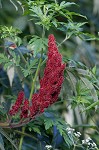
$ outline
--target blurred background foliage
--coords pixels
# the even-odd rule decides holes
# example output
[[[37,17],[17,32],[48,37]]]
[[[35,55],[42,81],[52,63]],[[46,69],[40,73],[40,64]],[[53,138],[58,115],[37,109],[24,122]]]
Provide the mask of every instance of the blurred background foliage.
[[[1,0],[0,5],[0,25],[13,26],[22,30],[21,38],[28,35],[33,34],[39,35],[41,34],[40,30],[41,30],[39,26],[34,24],[33,19],[31,22],[29,14],[23,15],[24,12],[23,11],[25,1],[21,1],[23,2],[22,4],[18,3],[19,2],[15,0],[10,2],[10,0],[6,1],[7,0]],[[98,56],[99,50],[98,45],[98,41],[94,41],[88,42],[82,41],[77,37],[74,36],[69,40],[65,42],[62,46],[62,53],[69,58],[70,58],[74,57],[76,60],[78,59],[82,61],[89,66],[94,66],[94,64],[97,64],[98,66]],[[98,32],[99,24],[98,25],[99,17],[99,13],[98,8],[99,4],[98,0],[91,0],[93,1],[87,0],[71,0],[68,2],[74,2],[78,4],[79,6],[80,7],[73,6],[68,9],[78,13],[79,13],[87,17],[88,21],[88,23],[83,26],[83,31],[86,32],[91,33],[97,36],[98,36]],[[54,28],[50,28],[52,29],[48,32],[53,33],[52,32],[56,35],[57,40],[59,43],[64,39],[65,35],[63,32],[54,29]],[[81,22],[86,21],[84,18],[78,17],[77,16],[72,19],[76,22],[77,21]],[[60,17],[58,19],[59,21],[63,21],[66,18]],[[86,56],[87,58],[88,59],[84,59]],[[61,2],[61,0],[57,0],[60,2]],[[50,33],[47,33],[47,34],[48,35]],[[83,49],[81,48],[82,46],[83,48]],[[23,7],[22,5],[23,3]]]
[[[52,109],[56,111],[70,124],[75,128],[83,133],[82,136],[86,136],[86,133],[90,135],[95,141],[98,145],[99,143],[99,106],[96,111],[92,110],[87,113],[88,112],[79,114],[81,108],[79,106],[79,103],[85,103],[78,100],[78,107],[75,107],[75,102],[77,105],[77,99],[79,95],[79,91],[80,91],[80,95],[82,94],[84,101],[84,92],[85,93],[89,94],[87,87],[91,88],[92,90],[94,89],[91,84],[90,86],[89,80],[97,86],[98,85],[99,87],[99,40],[85,41],[77,37],[73,36],[70,39],[63,43],[61,47],[59,49],[63,56],[63,60],[68,63],[67,64],[67,70],[64,74],[69,77],[65,78],[65,79],[60,97],[63,100],[60,104],[56,103],[56,105],[52,106]],[[22,33],[20,34],[20,38],[23,39],[23,44],[27,46],[27,39],[23,37],[30,35],[41,35],[41,28],[37,25],[35,25],[33,20],[30,20],[30,17],[26,11],[24,16],[24,8],[25,0],[21,0],[22,4],[19,2],[15,0],[12,1],[8,0],[0,0],[0,25],[12,26],[22,30]],[[98,37],[99,27],[99,0],[69,0],[69,2],[74,2],[80,6],[78,7],[73,6],[68,9],[78,13],[79,13],[87,17],[88,21],[88,23],[83,26],[83,31],[86,32],[93,34]],[[51,28],[50,30],[46,32],[46,37],[52,32],[55,36],[57,41],[59,44],[65,37],[65,33],[55,29],[56,28]],[[25,150],[32,149],[36,150],[35,145],[33,149],[33,143],[36,140],[32,141],[31,136],[27,143],[27,136],[24,140],[23,149]],[[76,22],[83,21],[87,21],[83,18],[81,18],[76,16],[72,19]],[[88,75],[89,72],[90,74],[87,81],[84,81],[88,84],[85,86],[82,81],[83,77]],[[40,134],[38,138],[42,142],[44,137],[46,140],[48,140],[45,134],[41,138]],[[61,17],[56,18],[60,21],[64,21],[66,19],[62,17]],[[2,51],[3,42],[1,38],[0,40],[1,50]],[[77,76],[78,74],[82,75],[82,80],[79,81],[79,76]],[[73,103],[72,108],[75,108],[75,109],[71,109],[68,105]],[[9,86],[9,83],[7,83],[3,81],[5,86]],[[98,90],[96,86],[97,91],[98,97],[99,95],[99,88]],[[91,74],[93,70],[94,76],[93,78]],[[48,135],[52,136],[48,129]],[[84,90],[80,89],[80,84],[81,86]],[[38,144],[38,148],[39,150],[40,143]],[[96,96],[93,93],[92,97]],[[69,80],[71,79],[71,85],[69,81]],[[76,94],[74,94],[75,92],[75,87],[76,89]],[[58,147],[57,143],[56,145],[56,149]],[[62,1],[60,0],[56,0],[60,2]],[[39,120],[38,127],[40,124]],[[77,95],[75,96],[73,98],[73,95]],[[0,75],[2,76],[2,72]],[[41,124],[43,124],[42,122],[41,120]],[[35,132],[39,132],[39,130]],[[84,105],[88,105],[88,102],[87,104]],[[27,132],[29,132],[28,129]],[[76,87],[74,86],[77,85]],[[77,90],[78,87],[78,92]],[[75,100],[76,97],[76,102]],[[30,127],[32,126],[31,124]],[[34,131],[33,134],[35,133]]]

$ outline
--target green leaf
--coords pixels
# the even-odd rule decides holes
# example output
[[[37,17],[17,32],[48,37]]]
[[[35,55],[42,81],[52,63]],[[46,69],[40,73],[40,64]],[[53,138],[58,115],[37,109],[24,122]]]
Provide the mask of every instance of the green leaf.
[[[18,75],[15,73],[14,76],[12,84],[11,92],[12,90],[13,95],[18,95],[19,91],[23,90],[22,89],[22,84]],[[16,97],[13,96],[13,99],[10,97],[7,98],[11,100],[16,100]]]
[[[41,9],[40,6],[32,6],[32,7],[30,6],[31,8],[29,10],[32,11],[33,13],[31,13],[33,16],[35,16],[35,17],[40,17],[43,16],[43,14]],[[33,14],[34,13],[34,14]]]
[[[27,63],[26,68],[21,67],[21,69],[24,75],[24,77],[26,77],[34,72],[32,72],[33,67],[35,70],[37,63],[38,65],[38,59],[33,59],[32,61],[31,59],[29,63]]]
[[[82,111],[82,114],[85,110],[86,111],[95,107],[99,106],[99,100],[96,102],[95,102]]]
[[[88,70],[77,68],[76,70],[79,75],[82,76],[80,75],[87,76],[88,76],[89,72],[89,70]]]
[[[95,102],[99,101],[98,100],[97,92],[96,91],[93,85],[87,78],[81,77],[80,77],[82,81],[85,85],[87,89],[89,89],[92,96]],[[96,109],[98,108],[96,107],[95,107]]]
[[[36,36],[33,36],[31,40],[30,39],[29,44],[33,47],[34,53],[34,58],[37,54],[37,53],[41,52],[43,48],[44,51],[45,49],[45,48],[47,45],[47,39],[45,38],[41,38],[35,35]]]
[[[13,62],[6,62],[8,63],[4,64],[4,69],[6,70],[12,66],[13,64]]]
[[[67,15],[68,13],[68,15],[72,16],[74,16],[72,15],[77,16],[87,19],[87,17],[78,13],[68,11]]]
[[[63,136],[65,143],[69,146],[67,147],[71,148],[69,147],[73,145],[73,142],[71,138],[68,138],[68,136],[64,131]]]
[[[0,57],[0,63],[4,65],[4,69],[6,70],[6,69],[11,67],[13,64],[14,63],[3,54],[1,52]]]
[[[66,23],[60,22],[60,27],[58,29],[64,32],[66,32],[66,36],[71,37],[73,35],[78,36],[83,35],[83,32],[81,32],[82,30],[82,28],[80,28],[88,22],[76,23],[78,22],[73,22],[69,21],[69,23]]]
[[[6,38],[10,38],[13,42],[16,38],[19,38],[16,36],[22,32],[18,29],[16,28],[13,28],[11,25],[10,27],[4,26],[0,26],[0,30],[1,36],[2,39]]]
[[[0,133],[0,148],[1,150],[5,150],[4,145],[3,139]]]
[[[68,2],[62,1],[60,4],[61,7],[70,7],[72,5],[77,5],[78,6],[76,3],[72,2]]]
[[[69,137],[66,129],[68,126],[64,120],[60,118],[57,118],[59,117],[53,114],[49,114],[46,119],[46,115],[45,114],[44,121],[45,129],[47,130],[53,126],[53,125],[56,126],[56,127],[58,130],[61,136],[63,136],[63,137],[65,141],[69,148],[73,143],[74,142],[72,142],[70,137]]]
[[[2,4],[1,0],[0,1],[0,6],[2,9]]]
[[[98,101],[98,98],[97,93],[92,83],[86,78],[80,77],[83,82],[90,91],[94,100],[94,101]]]
[[[55,123],[54,123],[57,128],[58,129],[61,136],[63,136],[63,137],[65,141],[69,148],[71,145],[73,145],[73,142],[71,138],[68,134],[66,130],[66,129],[68,126],[65,121],[64,121],[61,119],[56,119]]]
[[[82,39],[87,41],[92,40],[99,40],[99,38],[92,34],[86,33],[82,33]]]
[[[14,63],[16,66],[20,66],[20,63],[19,65],[20,61],[20,56],[19,55],[15,55],[17,54],[13,51],[10,51],[11,56],[12,55],[14,62]]]
[[[11,60],[13,59],[6,57],[8,56],[4,56],[6,55],[1,53],[0,56],[0,63],[4,65],[4,68],[5,70],[9,68],[14,65],[19,66],[20,60],[20,56],[15,54],[15,52],[11,51],[10,52],[11,56],[12,55],[14,61]]]
[[[80,98],[80,101],[83,105],[84,103],[87,104],[91,104],[91,102],[86,99],[85,100],[82,96],[82,98]]]
[[[37,127],[33,127],[34,132],[35,132],[41,135],[40,129]]]
[[[46,129],[47,130],[54,125],[53,120],[52,120],[48,118],[44,119],[45,130]]]
[[[18,150],[17,146],[16,146],[12,140],[11,138],[10,140],[9,134],[8,136],[2,128],[0,128],[0,133],[6,138],[7,138],[8,141],[13,145],[16,150]]]
[[[52,23],[56,28],[58,27],[58,23],[56,19],[54,19],[53,18]]]
[[[58,130],[59,130],[60,135],[62,136],[64,132],[63,127],[63,126],[59,121],[59,120],[55,122],[55,126],[56,125]]]
[[[66,77],[69,81],[71,85],[72,89],[75,93],[77,96],[76,88],[76,84],[77,82],[75,77],[71,72],[67,71],[67,77]]]
[[[0,53],[0,63],[4,63],[9,61],[9,60],[4,54]]]
[[[92,69],[92,72],[95,76],[96,72],[96,64]]]
[[[27,125],[28,128],[30,132],[33,131],[41,135],[40,126],[41,124],[38,123],[37,120],[34,122],[32,122]]]

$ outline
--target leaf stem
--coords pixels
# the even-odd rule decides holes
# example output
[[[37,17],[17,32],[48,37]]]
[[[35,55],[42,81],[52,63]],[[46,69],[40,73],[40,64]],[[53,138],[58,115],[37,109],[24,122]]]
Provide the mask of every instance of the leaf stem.
[[[68,35],[66,35],[64,39],[58,46],[59,47],[67,40],[69,39],[71,35],[66,36]]]
[[[41,55],[37,69],[33,80],[32,82],[32,86],[30,94],[29,100],[31,100],[33,92],[34,92],[35,83],[38,75],[41,64],[42,60],[43,50],[42,48]],[[42,39],[45,35],[45,29],[43,25]]]
[[[27,64],[27,61],[26,60],[20,51],[18,47],[17,46],[18,51],[24,62],[25,63]]]
[[[0,122],[0,127],[4,127],[9,126],[9,123],[6,122],[2,123],[4,122]]]
[[[32,82],[32,86],[30,94],[29,100],[31,100],[33,92],[34,92],[35,83],[38,75],[41,64],[42,59],[42,55],[41,58],[40,58],[38,66],[33,80]]]
[[[99,105],[99,100],[93,103],[82,111],[81,112],[82,114],[85,110],[86,111],[96,106],[97,105]]]
[[[19,150],[22,150],[22,146],[24,135],[21,135],[19,146]],[[24,134],[25,131],[25,127],[22,127],[22,133]]]
[[[20,131],[16,130],[13,131],[24,136],[27,136],[37,141],[39,140],[33,136],[33,135],[25,133],[24,131],[24,133]]]

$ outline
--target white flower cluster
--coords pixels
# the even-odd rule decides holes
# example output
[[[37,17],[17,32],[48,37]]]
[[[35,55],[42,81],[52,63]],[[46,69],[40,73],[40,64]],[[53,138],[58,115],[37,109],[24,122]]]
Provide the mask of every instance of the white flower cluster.
[[[51,150],[52,148],[52,146],[51,145],[47,145],[44,147],[48,150]]]
[[[75,133],[74,132],[75,137],[79,137],[78,138],[81,136],[81,133],[79,132]]]
[[[92,150],[94,150],[98,149],[97,146],[93,140],[89,137],[87,139],[83,140],[82,141],[82,145],[85,145],[83,144],[88,145],[86,146]]]
[[[65,130],[67,130],[68,134],[70,134],[74,132],[76,130],[74,129],[69,127]]]
[[[84,148],[85,147],[87,146],[88,150],[98,150],[97,146],[93,140],[89,137],[87,139],[83,140],[82,140],[81,144]],[[79,141],[80,143],[80,139],[81,133],[79,132],[75,132],[75,129],[68,127],[66,130],[69,135],[74,135],[70,137],[73,138],[74,144],[79,145],[77,142]],[[75,140],[76,137],[78,140]]]
[[[69,127],[69,128],[66,129],[68,133],[69,134],[73,133],[75,137],[79,137],[78,138],[82,135],[81,134],[80,132],[75,132],[74,133],[75,129]]]

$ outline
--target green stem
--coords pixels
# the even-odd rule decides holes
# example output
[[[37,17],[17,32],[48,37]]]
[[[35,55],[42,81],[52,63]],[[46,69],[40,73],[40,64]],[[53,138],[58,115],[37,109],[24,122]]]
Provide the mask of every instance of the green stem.
[[[55,0],[55,3],[57,3],[57,0]]]
[[[24,132],[24,133],[20,131],[16,130],[13,131],[24,136],[27,136],[37,141],[39,140],[32,135],[28,134]]]
[[[42,59],[42,54],[41,57],[39,61],[38,67],[35,74],[34,78],[32,82],[32,86],[30,94],[29,100],[31,100],[33,92],[34,92],[35,84],[39,71],[41,65]]]
[[[30,100],[31,100],[33,92],[34,92],[35,84],[37,78],[40,68],[42,60],[43,49],[41,52],[41,58],[40,58],[38,66],[34,77],[32,80],[32,85],[30,94],[29,99]],[[20,150],[22,150],[22,146],[24,135],[22,135],[20,140],[19,149]],[[42,39],[43,38],[45,34],[45,29],[43,25]],[[25,127],[22,127],[22,131],[24,134],[25,128]]]
[[[19,146],[19,150],[22,150],[22,146],[24,135],[21,135]],[[22,133],[24,134],[25,131],[25,127],[22,127]]]
[[[27,61],[26,60],[18,48],[17,48],[19,53],[22,58],[25,64],[26,63],[27,65]]]
[[[59,48],[64,42],[70,38],[70,35],[67,36],[67,34],[65,38],[58,46]]]
[[[73,150],[75,150],[76,146],[77,145],[74,145]]]
[[[2,127],[2,128],[10,125],[9,124],[8,122],[0,122],[0,127]]]
[[[30,94],[29,100],[31,100],[33,92],[34,92],[35,84],[38,74],[41,64],[42,60],[42,55],[41,53],[41,58],[40,58],[38,66],[33,80],[32,82],[32,86]],[[22,146],[24,135],[22,135],[20,140],[19,149],[20,150],[22,150]],[[25,128],[25,127],[22,127],[22,131],[24,134]],[[43,51],[42,52],[43,54]]]
[[[40,67],[42,59],[43,58],[40,58],[37,70],[36,71],[34,78],[32,82],[32,86],[30,94],[29,100],[31,100],[33,92],[35,87],[35,83],[37,78]],[[22,150],[22,146],[24,135],[22,135],[21,136],[19,147],[19,150]],[[22,127],[22,133],[24,134],[25,128],[26,127]],[[41,55],[41,57],[42,57],[42,56]]]
[[[33,92],[34,92],[35,84],[39,71],[41,65],[42,59],[43,49],[41,52],[41,58],[40,58],[38,66],[33,80],[32,82],[32,86],[30,94],[29,100],[31,100]],[[42,39],[45,35],[45,29],[43,25]]]
[[[43,25],[42,37],[43,39],[45,35],[45,27]]]
[[[73,148],[73,150],[76,150],[77,146],[79,149],[80,147],[83,148],[82,144],[78,144],[78,145],[75,144]]]

